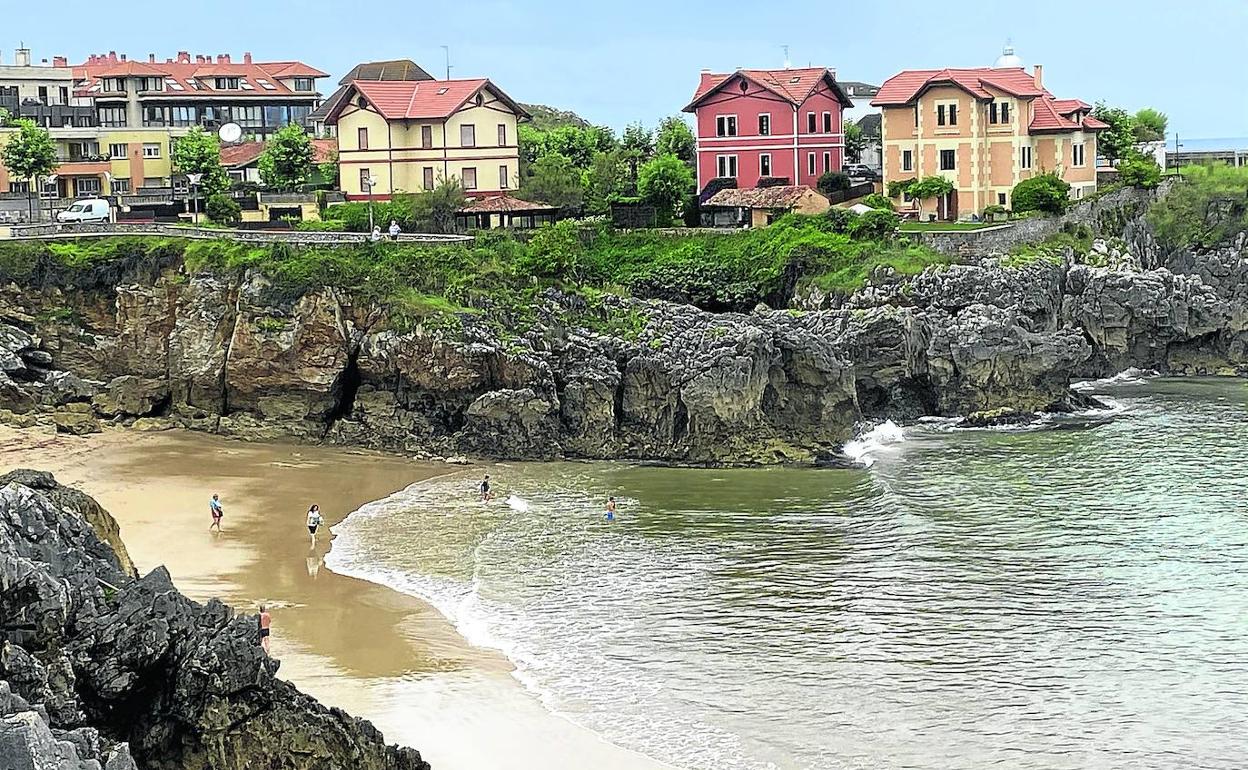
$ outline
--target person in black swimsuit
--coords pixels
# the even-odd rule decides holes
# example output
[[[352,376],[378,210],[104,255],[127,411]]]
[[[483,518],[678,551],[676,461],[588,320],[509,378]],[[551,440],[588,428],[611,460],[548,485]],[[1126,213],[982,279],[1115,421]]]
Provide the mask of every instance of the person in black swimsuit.
[[[483,479],[479,486],[480,495],[483,502],[487,502],[492,499],[490,488],[490,475],[486,473]]]

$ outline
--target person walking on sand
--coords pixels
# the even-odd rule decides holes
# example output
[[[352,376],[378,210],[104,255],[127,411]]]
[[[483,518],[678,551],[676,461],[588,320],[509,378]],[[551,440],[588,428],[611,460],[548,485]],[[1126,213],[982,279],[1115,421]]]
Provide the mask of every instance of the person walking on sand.
[[[260,613],[258,618],[260,643],[266,655],[269,655],[270,649],[271,617],[266,606],[262,604],[260,607]]]
[[[605,510],[605,517],[606,521],[611,522],[615,520],[615,516],[617,505],[614,497],[610,496],[608,499]]]
[[[482,502],[488,502],[492,499],[491,490],[490,477],[488,472],[478,486],[480,494],[480,498]]]
[[[209,528],[210,532],[214,527],[219,534],[221,530],[220,523],[223,516],[223,511],[218,494],[213,494],[209,504],[210,508],[210,512],[213,522]]]
[[[397,241],[401,230],[397,220],[392,220],[389,227],[389,233],[391,241]]]
[[[307,525],[311,540],[312,546],[315,546],[317,532],[322,522],[322,517],[319,510],[319,505],[313,504],[310,508],[307,514]]]

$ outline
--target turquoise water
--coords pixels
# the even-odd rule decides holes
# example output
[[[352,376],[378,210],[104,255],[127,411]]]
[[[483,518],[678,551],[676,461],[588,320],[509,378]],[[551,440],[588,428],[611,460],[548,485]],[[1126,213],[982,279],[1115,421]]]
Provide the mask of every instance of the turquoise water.
[[[480,504],[471,497],[476,474],[446,476],[366,507],[339,526],[329,565],[432,600],[475,643],[500,648],[518,664],[518,676],[553,709],[621,744],[686,768],[1241,768],[1248,748],[1248,382],[1154,380],[1107,388],[1115,410],[1017,431],[960,431],[946,422],[872,431],[851,449],[871,465],[863,470],[764,469],[686,471],[606,463],[500,465],[491,472],[509,503]],[[619,521],[607,525],[600,511],[608,493],[621,499]]]

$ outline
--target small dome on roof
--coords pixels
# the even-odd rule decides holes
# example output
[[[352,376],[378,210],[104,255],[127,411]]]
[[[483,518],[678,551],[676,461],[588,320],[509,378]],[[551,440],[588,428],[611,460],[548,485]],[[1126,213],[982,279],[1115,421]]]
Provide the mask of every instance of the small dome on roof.
[[[1007,42],[1000,56],[995,61],[994,68],[1020,68],[1024,67],[1024,63],[1021,57],[1017,56],[1012,45]]]

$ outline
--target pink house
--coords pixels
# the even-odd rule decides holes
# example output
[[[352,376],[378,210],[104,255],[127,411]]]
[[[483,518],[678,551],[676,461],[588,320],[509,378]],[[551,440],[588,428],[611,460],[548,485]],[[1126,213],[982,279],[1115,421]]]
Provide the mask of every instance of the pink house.
[[[814,186],[821,175],[828,171],[841,171],[843,156],[842,110],[853,104],[836,81],[834,71],[826,68],[739,70],[728,75],[703,72],[696,94],[684,110],[696,115],[698,190],[702,190],[710,180],[721,177],[735,177],[739,188],[753,188],[761,177],[785,177],[793,184]]]

